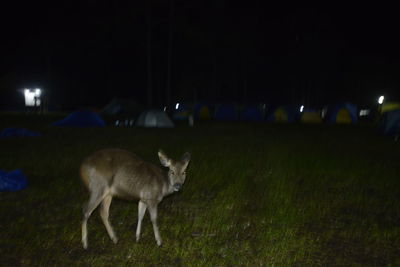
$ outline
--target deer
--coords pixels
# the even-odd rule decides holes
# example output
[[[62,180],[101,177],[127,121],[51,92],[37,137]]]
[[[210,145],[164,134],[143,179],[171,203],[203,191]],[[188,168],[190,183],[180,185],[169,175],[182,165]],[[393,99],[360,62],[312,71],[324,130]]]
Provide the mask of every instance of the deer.
[[[142,221],[146,211],[149,211],[154,233],[155,239],[158,246],[162,246],[162,242],[157,223],[157,207],[164,197],[173,193],[181,190],[186,178],[186,170],[191,158],[191,154],[187,152],[183,154],[181,160],[173,160],[166,155],[162,150],[158,150],[158,155],[161,165],[168,168],[166,172],[160,167],[144,161],[135,154],[123,149],[104,149],[95,152],[84,160],[80,167],[80,176],[90,195],[88,202],[83,205],[82,236],[83,249],[87,249],[88,245],[87,222],[93,211],[101,204],[99,209],[101,218],[104,225],[111,240],[116,244],[118,239],[109,220],[109,210],[113,197],[129,200],[139,200],[138,205],[138,219],[136,231],[136,242],[139,242],[142,225]]]

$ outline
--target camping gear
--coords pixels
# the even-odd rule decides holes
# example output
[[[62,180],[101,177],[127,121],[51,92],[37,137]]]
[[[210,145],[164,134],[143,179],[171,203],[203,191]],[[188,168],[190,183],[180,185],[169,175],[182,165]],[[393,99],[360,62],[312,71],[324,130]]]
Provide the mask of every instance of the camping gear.
[[[0,133],[0,138],[11,137],[36,137],[41,135],[40,133],[28,130],[24,128],[4,128]]]
[[[392,136],[400,134],[400,109],[396,110],[393,110],[385,112],[381,117],[379,123],[378,128],[383,134]]]
[[[191,113],[189,109],[186,105],[182,104],[179,104],[178,108],[173,111],[173,115],[172,116],[174,120],[180,120],[180,121],[184,120],[188,120]]]
[[[97,113],[90,111],[77,111],[68,115],[67,117],[52,124],[54,126],[62,126],[81,127],[104,127],[106,124],[102,118]]]
[[[357,108],[355,105],[349,103],[346,103],[342,104],[331,106],[328,109],[326,118],[328,123],[344,124],[348,124],[355,123],[358,121],[358,117]]]
[[[305,109],[300,115],[300,121],[303,123],[322,123],[322,118],[320,114],[320,113],[315,110],[311,109]]]
[[[108,104],[102,109],[101,114],[104,115],[113,116],[117,115],[136,116],[140,113],[140,106],[133,99],[125,98],[118,98],[116,97],[111,100],[109,104]]]
[[[384,113],[390,111],[396,110],[400,110],[400,103],[396,102],[386,102],[382,104],[379,111],[381,112],[379,113]]]
[[[272,122],[290,123],[295,122],[298,114],[297,110],[293,107],[288,105],[283,105],[285,106],[280,106],[274,109],[273,110],[267,117],[267,121]]]
[[[218,106],[217,106],[214,117],[214,119],[222,121],[232,121],[237,120],[238,116],[235,106],[232,104],[222,104]]]
[[[241,113],[241,119],[245,121],[261,121],[263,120],[263,116],[262,112],[260,108],[256,106],[246,106]]]
[[[27,185],[27,180],[25,176],[22,172],[22,171],[18,169],[8,172],[1,170],[0,171],[0,191],[18,191],[24,189]]]
[[[196,119],[203,120],[207,120],[211,119],[211,109],[210,105],[208,105],[203,103],[199,103],[194,106],[194,116]]]
[[[160,110],[151,109],[153,110],[148,110],[141,113],[136,122],[136,126],[143,127],[167,128],[173,128],[174,124],[165,112],[164,112]]]

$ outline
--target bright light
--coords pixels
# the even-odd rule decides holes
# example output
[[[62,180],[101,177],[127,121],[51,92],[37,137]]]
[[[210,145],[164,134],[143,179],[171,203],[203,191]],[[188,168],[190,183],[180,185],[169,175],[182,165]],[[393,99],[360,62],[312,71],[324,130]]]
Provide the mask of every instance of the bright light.
[[[175,106],[176,111],[179,107],[179,103],[178,102]]]
[[[378,102],[380,104],[382,104],[384,101],[384,96],[383,95],[379,97]]]
[[[41,89],[37,89],[33,90],[29,89],[24,89],[25,105],[26,106],[40,106],[41,102],[40,97],[41,93]]]
[[[359,111],[359,115],[360,117],[364,116],[368,116],[370,114],[370,110],[368,109],[363,109]]]
[[[301,105],[300,110],[300,112],[303,112],[304,108],[304,105]]]

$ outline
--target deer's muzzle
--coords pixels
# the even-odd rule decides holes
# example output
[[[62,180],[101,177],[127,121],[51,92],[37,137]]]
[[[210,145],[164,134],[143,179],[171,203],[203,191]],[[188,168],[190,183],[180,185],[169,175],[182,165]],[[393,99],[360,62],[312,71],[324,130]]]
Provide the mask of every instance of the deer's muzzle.
[[[174,191],[178,191],[182,188],[182,184],[178,183],[175,183],[173,186]]]

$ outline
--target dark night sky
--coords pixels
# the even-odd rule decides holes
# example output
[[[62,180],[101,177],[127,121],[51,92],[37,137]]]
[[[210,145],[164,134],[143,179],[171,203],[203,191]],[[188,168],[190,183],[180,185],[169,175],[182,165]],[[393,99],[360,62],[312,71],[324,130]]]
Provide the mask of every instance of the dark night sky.
[[[373,105],[380,94],[385,94],[390,100],[399,100],[400,72],[400,59],[398,34],[399,18],[394,7],[366,6],[351,7],[347,6],[299,8],[279,7],[254,1],[238,4],[232,1],[214,1],[174,0],[172,37],[171,78],[171,101],[206,101],[215,102],[232,101],[240,104],[261,102],[274,103],[303,103],[315,106],[341,101],[351,101],[361,105]],[[166,101],[169,32],[170,22],[170,1],[109,1],[84,0],[64,2],[15,2],[12,6],[2,7],[2,17],[0,83],[1,105],[6,106],[15,103],[17,89],[28,87],[42,87],[49,92],[51,105],[65,108],[72,108],[80,106],[102,106],[115,96],[133,98],[141,104],[147,104],[147,70],[148,34],[151,33],[151,68],[153,95],[153,105],[163,105]],[[150,20],[151,32],[147,29]]]

